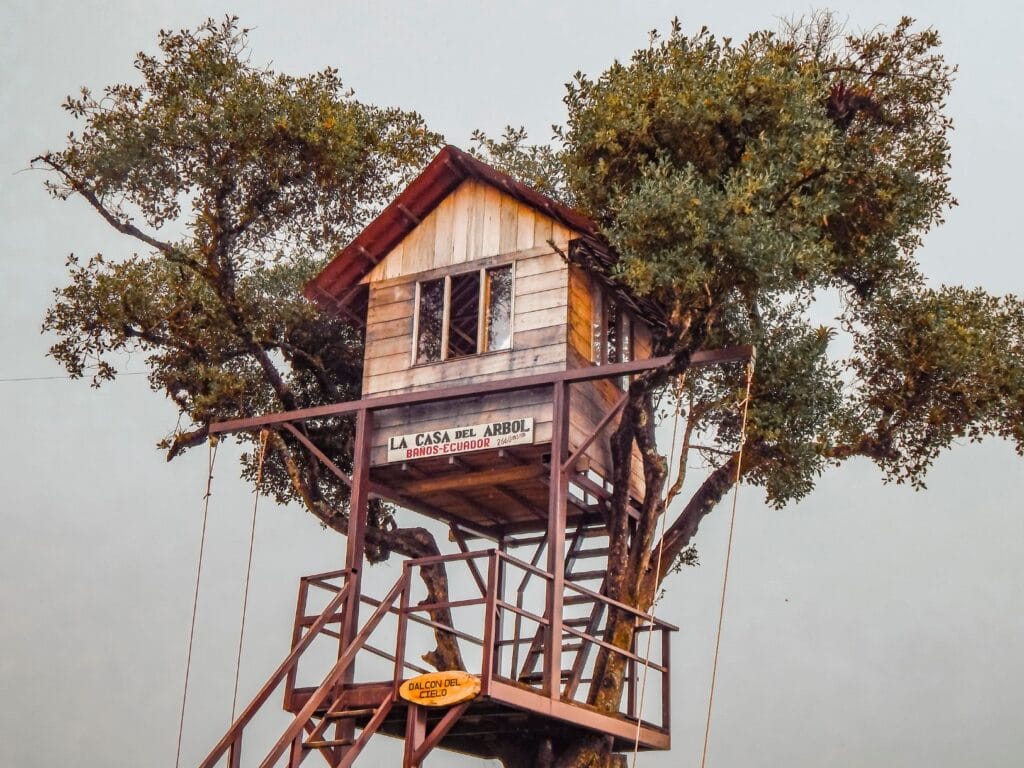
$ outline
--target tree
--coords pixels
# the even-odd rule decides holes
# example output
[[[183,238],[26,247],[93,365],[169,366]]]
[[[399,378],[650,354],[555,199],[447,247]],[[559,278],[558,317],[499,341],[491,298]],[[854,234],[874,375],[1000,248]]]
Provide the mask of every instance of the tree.
[[[1002,435],[1024,452],[1024,303],[961,287],[929,287],[914,258],[924,236],[955,202],[948,189],[950,119],[942,112],[954,73],[938,52],[939,35],[904,18],[891,30],[844,36],[826,13],[733,44],[703,31],[687,36],[679,25],[594,79],[578,74],[567,91],[568,118],[552,146],[529,146],[522,130],[494,140],[477,133],[478,154],[575,206],[598,223],[604,239],[572,249],[567,257],[618,282],[644,303],[659,353],[674,363],[633,378],[627,405],[614,436],[616,486],[624,489],[634,443],[640,449],[647,489],[639,520],[630,526],[624,494],[616,495],[609,515],[608,596],[642,609],[651,607],[673,565],[688,560],[698,527],[738,479],[764,487],[770,502],[779,506],[808,494],[820,472],[856,455],[873,459],[890,480],[920,485],[935,456],[957,439]],[[210,421],[349,399],[358,395],[360,343],[342,319],[330,317],[298,298],[299,286],[409,178],[441,142],[415,114],[364,105],[345,92],[334,70],[296,79],[253,67],[245,58],[245,33],[230,19],[189,32],[160,33],[160,55],[137,57],[142,84],[113,86],[99,100],[86,91],[64,106],[86,126],[63,149],[36,158],[56,175],[50,189],[59,197],[82,196],[112,227],[144,244],[149,253],[122,260],[69,260],[70,283],[59,291],[44,326],[59,336],[51,353],[76,376],[95,366],[94,384],[116,375],[110,355],[136,349],[148,355],[151,385],[170,397],[188,423],[162,443],[170,458],[204,441]],[[330,528],[345,531],[347,491],[287,434],[270,436],[265,480],[280,501],[299,500]],[[604,766],[617,764],[602,738],[535,744],[524,736],[506,765]],[[683,371],[696,351],[741,343],[758,347],[744,451],[736,402],[744,379],[740,370]],[[423,529],[397,529],[387,507],[376,506],[367,540],[371,558],[436,552],[437,545]],[[617,710],[625,676],[617,655],[599,655],[591,704]],[[341,467],[351,466],[351,426],[340,420],[311,429],[309,437]],[[655,431],[662,412],[680,409],[687,446],[671,468]],[[633,642],[633,621],[612,613],[605,636],[622,648]],[[459,650],[440,633],[434,663],[456,667]],[[834,328],[812,320],[829,297],[839,298]],[[708,468],[699,479],[684,474],[695,452]],[[442,572],[427,575],[435,595],[446,591]],[[659,535],[659,523],[676,499],[682,504]]]
[[[777,33],[757,32],[737,46],[704,30],[686,36],[678,22],[625,63],[615,63],[595,80],[578,73],[567,92],[568,122],[559,132],[558,164],[514,130],[497,141],[478,135],[479,152],[509,171],[543,179],[601,226],[607,246],[575,248],[568,256],[591,270],[603,271],[645,300],[656,335],[656,354],[673,356],[675,364],[635,377],[616,435],[615,485],[626,487],[631,444],[641,450],[647,489],[639,521],[630,528],[622,494],[611,514],[607,593],[617,600],[648,610],[668,573],[686,555],[701,522],[739,478],[763,488],[777,507],[807,495],[822,471],[856,455],[876,461],[889,480],[922,486],[931,461],[957,439],[999,435],[1024,448],[1024,303],[959,287],[929,287],[914,258],[924,235],[954,202],[948,187],[950,121],[943,111],[954,73],[938,52],[939,36],[905,18],[891,30],[844,36],[829,14],[816,14]],[[678,377],[696,351],[741,343],[757,346],[744,452],[720,449],[740,444],[736,389],[744,381],[740,371],[710,370]],[[682,405],[684,434],[714,448],[685,448],[672,468],[656,439],[660,399]],[[617,708],[623,686],[622,656],[600,655],[590,702],[609,711]],[[566,745],[555,765],[608,765],[600,739]],[[657,523],[685,486],[687,461],[700,452],[707,470],[659,536]],[[611,616],[606,636],[628,648],[635,627],[628,615]],[[822,326],[811,318],[831,296],[839,299],[835,328]],[[833,351],[838,336],[852,349],[842,358]]]
[[[69,279],[45,317],[44,328],[59,337],[49,353],[75,377],[91,373],[94,387],[116,376],[116,354],[137,351],[145,355],[152,389],[165,393],[179,411],[178,425],[160,444],[169,460],[206,441],[208,424],[221,419],[325,404],[359,397],[362,371],[362,338],[343,320],[319,311],[301,297],[301,289],[337,248],[361,229],[421,168],[442,143],[416,113],[370,106],[355,99],[332,68],[302,78],[278,74],[250,63],[244,30],[232,16],[220,22],[209,20],[195,31],[160,32],[158,55],[139,53],[135,63],[141,82],[107,87],[99,98],[86,88],[63,107],[85,125],[80,134],[70,133],[66,148],[41,154],[32,163],[54,172],[48,187],[55,198],[84,198],[108,224],[147,250],[116,261],[99,254],[83,262],[73,255],[68,259]],[[298,500],[328,528],[346,532],[348,487],[320,470],[319,462],[295,440],[275,433],[268,437],[261,486],[281,503]],[[438,553],[437,544],[427,529],[397,527],[388,506],[375,502],[367,542],[371,561],[395,552],[411,557]],[[352,423],[338,419],[308,434],[340,467],[351,468]],[[435,660],[448,667],[458,662],[457,648],[442,634]],[[430,589],[441,595],[445,588],[440,572],[427,571]],[[255,480],[255,452],[244,458],[246,476]]]

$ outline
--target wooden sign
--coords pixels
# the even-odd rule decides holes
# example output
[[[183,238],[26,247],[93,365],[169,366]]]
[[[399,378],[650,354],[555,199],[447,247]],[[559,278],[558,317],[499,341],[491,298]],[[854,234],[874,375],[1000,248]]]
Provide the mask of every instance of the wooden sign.
[[[399,695],[405,700],[418,705],[432,707],[443,707],[455,705],[475,698],[480,692],[480,679],[463,671],[444,671],[425,674],[407,680],[400,686]]]
[[[389,437],[387,462],[395,462],[435,456],[451,455],[482,450],[494,449],[533,442],[533,417],[529,417],[465,426],[456,426],[434,430]]]

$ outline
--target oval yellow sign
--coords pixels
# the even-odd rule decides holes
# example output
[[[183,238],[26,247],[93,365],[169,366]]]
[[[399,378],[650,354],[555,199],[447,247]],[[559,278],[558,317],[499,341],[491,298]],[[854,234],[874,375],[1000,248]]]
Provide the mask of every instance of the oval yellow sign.
[[[480,679],[464,671],[443,671],[420,675],[405,681],[399,688],[399,695],[405,700],[422,706],[437,707],[451,706],[475,698],[480,692]]]

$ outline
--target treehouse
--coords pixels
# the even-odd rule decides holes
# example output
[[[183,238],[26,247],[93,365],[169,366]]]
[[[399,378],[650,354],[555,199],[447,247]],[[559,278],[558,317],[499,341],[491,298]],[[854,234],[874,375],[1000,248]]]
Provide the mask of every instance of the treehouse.
[[[251,721],[275,689],[284,687],[285,710],[294,716],[261,765],[297,764],[316,751],[332,766],[351,766],[375,732],[405,738],[404,766],[417,766],[435,746],[493,759],[526,733],[558,744],[589,733],[609,740],[613,750],[669,748],[669,624],[605,596],[608,505],[615,489],[610,438],[625,402],[628,376],[666,362],[652,359],[652,312],[599,269],[582,269],[578,263],[607,265],[612,257],[588,219],[452,147],[446,147],[412,183],[307,286],[306,297],[364,330],[365,338],[362,400],[213,425],[213,433],[274,428],[315,455],[352,488],[346,569],[305,578],[301,585],[290,654],[202,765],[241,765],[242,740]],[[369,502],[376,497],[445,523],[458,552],[407,559],[393,588],[380,600],[364,593],[363,562]],[[334,418],[356,419],[352,475],[334,466],[300,424]],[[594,707],[593,672],[600,656],[615,657],[624,669],[619,709]],[[630,648],[618,648],[603,636],[610,612],[631,614],[637,629]],[[645,494],[639,457],[621,477],[634,504]],[[334,642],[323,670],[303,681],[311,646]],[[693,365],[742,358],[743,351],[694,358]],[[431,675],[422,658],[447,667]]]
[[[628,296],[565,261],[571,243],[593,233],[593,225],[580,215],[501,174],[454,147],[446,147],[425,171],[307,287],[307,297],[365,327],[364,398],[385,400],[398,394],[458,387],[475,390],[473,396],[394,408],[379,414],[372,429],[371,478],[414,497],[441,517],[496,535],[546,528],[548,516],[547,462],[554,426],[554,397],[551,385],[490,393],[496,383],[526,374],[548,374],[651,356],[651,333]],[[575,454],[622,396],[623,379],[601,378],[579,383],[568,410],[568,451]],[[611,462],[607,430],[582,452],[572,470],[589,475],[588,489],[599,496],[607,493]],[[570,523],[591,511],[582,495],[569,499]],[[643,478],[638,466],[629,483],[634,497],[643,496]]]

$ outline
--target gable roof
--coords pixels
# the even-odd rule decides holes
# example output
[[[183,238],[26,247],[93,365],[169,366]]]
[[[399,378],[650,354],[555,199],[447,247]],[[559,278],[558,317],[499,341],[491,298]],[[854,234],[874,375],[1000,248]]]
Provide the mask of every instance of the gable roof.
[[[498,171],[470,154],[447,144],[414,180],[303,289],[304,296],[329,311],[346,315],[359,326],[365,322],[360,305],[366,301],[366,286],[360,282],[428,215],[465,180],[472,178],[488,184],[538,212],[579,233],[580,237],[570,242],[569,255],[571,261],[592,265],[594,276],[653,329],[667,326],[662,309],[649,299],[638,297],[609,275],[618,258],[591,220],[577,211]]]
[[[307,284],[303,292],[308,299],[328,308],[337,308],[347,303],[348,295],[358,291],[360,281],[432,211],[466,179],[473,178],[490,185],[580,234],[597,236],[597,228],[587,217],[521,183],[454,146],[449,145],[444,147],[398,197],[325,267],[321,273]]]

